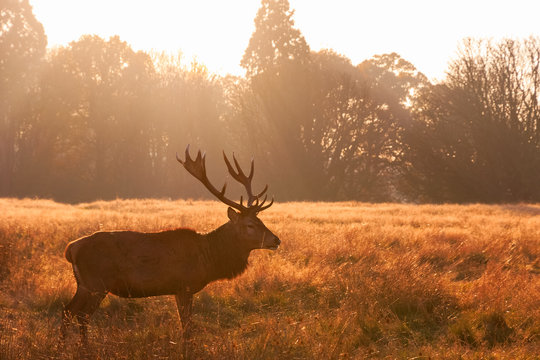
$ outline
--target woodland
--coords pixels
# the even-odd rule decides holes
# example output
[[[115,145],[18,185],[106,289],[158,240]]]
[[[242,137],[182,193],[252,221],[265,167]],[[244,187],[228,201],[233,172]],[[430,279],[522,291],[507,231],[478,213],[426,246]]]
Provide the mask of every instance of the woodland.
[[[444,80],[432,82],[398,53],[378,54],[358,64],[330,49],[313,51],[294,22],[288,0],[263,0],[255,19],[255,28],[241,61],[246,76],[219,76],[208,71],[204,64],[186,61],[179,55],[137,51],[117,36],[106,39],[88,34],[64,47],[48,48],[43,26],[36,19],[27,0],[7,0],[0,16],[0,197],[39,197],[74,203],[98,199],[135,198],[204,198],[208,195],[179,167],[174,154],[183,152],[187,144],[207,152],[209,175],[216,182],[225,181],[221,151],[234,152],[243,164],[255,158],[259,183],[267,183],[278,201],[333,201],[482,203],[540,202],[540,37],[494,41],[487,39],[465,39],[449,63]],[[356,35],[351,46],[362,46],[362,34]]]

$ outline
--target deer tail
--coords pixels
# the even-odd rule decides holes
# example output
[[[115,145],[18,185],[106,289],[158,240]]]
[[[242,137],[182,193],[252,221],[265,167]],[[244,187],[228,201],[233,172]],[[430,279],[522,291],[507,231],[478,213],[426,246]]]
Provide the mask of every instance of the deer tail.
[[[73,243],[69,243],[66,247],[64,254],[64,255],[68,262],[73,263],[72,251],[72,247]]]

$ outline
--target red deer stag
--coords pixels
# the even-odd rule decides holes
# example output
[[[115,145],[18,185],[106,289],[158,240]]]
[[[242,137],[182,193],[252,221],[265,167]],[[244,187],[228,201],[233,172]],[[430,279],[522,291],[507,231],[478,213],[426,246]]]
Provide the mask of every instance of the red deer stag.
[[[87,324],[91,316],[108,293],[130,298],[166,295],[175,295],[183,330],[184,340],[189,338],[193,296],[211,282],[220,279],[233,279],[246,269],[250,252],[255,249],[277,249],[280,244],[279,238],[270,231],[256,215],[273,204],[273,199],[265,205],[267,197],[261,198],[266,192],[268,185],[257,196],[252,193],[251,183],[254,171],[254,164],[252,159],[250,173],[246,177],[233,153],[235,170],[224,153],[224,159],[230,175],[245,187],[248,197],[245,207],[241,196],[239,204],[225,197],[226,183],[220,192],[211,184],[206,173],[205,156],[199,151],[195,161],[190,158],[188,144],[185,162],[177,156],[177,160],[215,196],[228,206],[228,222],[208,234],[200,234],[190,229],[181,229],[150,233],[126,231],[99,232],[70,242],[65,249],[65,257],[72,264],[77,286],[76,292],[72,299],[65,307],[62,315],[61,338],[65,339],[67,326],[73,317],[78,321],[82,343],[87,344]]]

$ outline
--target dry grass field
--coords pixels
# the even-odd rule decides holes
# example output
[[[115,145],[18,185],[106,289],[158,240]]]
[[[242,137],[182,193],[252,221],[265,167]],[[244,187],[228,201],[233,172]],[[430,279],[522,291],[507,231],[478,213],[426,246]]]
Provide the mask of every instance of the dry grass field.
[[[194,356],[204,359],[540,359],[540,205],[425,205],[349,203],[294,203],[276,204],[261,215],[261,219],[283,242],[276,252],[260,250],[252,252],[249,269],[235,280],[212,283],[196,296],[194,306]],[[78,347],[78,333],[73,326],[64,347],[57,347],[61,308],[74,294],[75,284],[70,264],[63,257],[64,247],[69,241],[99,230],[124,229],[151,231],[187,226],[201,232],[210,231],[226,221],[226,206],[209,201],[124,200],[67,205],[46,200],[0,199],[0,359],[71,359],[83,356],[95,359],[181,359],[180,324],[173,297],[122,299],[109,295],[89,323],[90,350],[84,355]]]

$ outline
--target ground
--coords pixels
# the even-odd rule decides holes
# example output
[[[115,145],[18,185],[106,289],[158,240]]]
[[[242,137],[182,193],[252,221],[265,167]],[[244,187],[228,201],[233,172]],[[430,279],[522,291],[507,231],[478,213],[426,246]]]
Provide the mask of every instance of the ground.
[[[413,205],[343,202],[339,203],[277,203],[259,217],[283,241],[278,251],[258,250],[252,253],[248,270],[235,280],[212,283],[196,296],[194,306],[194,357],[204,359],[428,359],[489,358],[518,359],[537,359],[540,352],[540,204],[495,205]],[[75,282],[70,265],[63,256],[65,245],[72,240],[99,230],[124,229],[148,232],[186,226],[205,233],[227,221],[225,205],[209,201],[120,200],[68,205],[46,200],[0,199],[0,359],[72,359],[82,356],[75,326],[63,347],[58,346],[61,308],[74,294]],[[181,329],[173,297],[122,299],[108,295],[90,322],[90,346],[84,356],[96,359],[178,359],[181,353]]]

